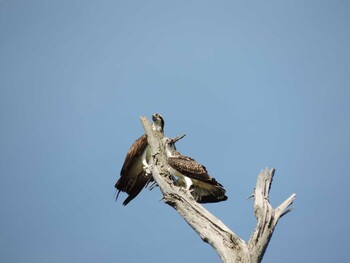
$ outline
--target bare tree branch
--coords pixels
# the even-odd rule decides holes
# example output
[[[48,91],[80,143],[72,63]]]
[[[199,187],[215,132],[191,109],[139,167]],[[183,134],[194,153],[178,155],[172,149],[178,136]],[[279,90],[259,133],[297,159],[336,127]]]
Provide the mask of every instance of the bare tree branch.
[[[296,195],[294,194],[281,204],[276,210],[272,208],[269,202],[269,194],[274,174],[275,174],[275,169],[270,169],[266,168],[259,174],[254,194],[254,208],[255,216],[257,220],[257,226],[248,242],[248,247],[251,253],[251,258],[252,262],[260,262],[265,252],[269,242],[272,236],[274,229],[278,222],[281,216],[282,216],[289,211],[285,210],[291,205],[296,197]]]
[[[257,226],[252,235],[248,243],[247,243],[239,237],[224,224],[201,205],[195,201],[190,193],[182,188],[175,186],[169,174],[164,145],[165,137],[159,132],[153,130],[149,122],[145,117],[140,117],[150,146],[153,159],[152,175],[154,179],[159,186],[165,202],[176,210],[201,238],[205,242],[210,244],[216,251],[224,263],[251,262],[260,262],[265,252],[275,227],[279,219],[291,210],[290,206],[296,197],[295,193],[285,201],[274,211],[268,200],[270,189],[275,169],[268,170],[267,168],[260,173],[254,193],[254,209],[257,220]]]

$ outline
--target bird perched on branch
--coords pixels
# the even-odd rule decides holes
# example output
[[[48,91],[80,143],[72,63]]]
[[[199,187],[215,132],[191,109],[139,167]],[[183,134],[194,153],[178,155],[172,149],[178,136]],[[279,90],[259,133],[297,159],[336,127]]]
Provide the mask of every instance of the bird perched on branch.
[[[149,169],[149,162],[151,155],[150,148],[147,141],[147,136],[144,134],[135,141],[129,149],[125,158],[125,160],[120,173],[120,179],[116,182],[115,187],[118,191],[116,198],[117,199],[120,192],[126,192],[128,196],[123,203],[124,207],[126,205],[140,193],[142,189],[154,180]],[[153,129],[158,131],[164,134],[164,118],[159,114],[157,113],[152,115],[153,125]]]
[[[227,200],[226,192],[222,185],[216,181],[217,180],[209,175],[206,169],[206,167],[200,164],[190,157],[180,154],[176,149],[175,145],[176,139],[167,139],[165,144],[165,148],[167,157],[167,162],[169,166],[169,170],[170,174],[178,178],[178,185],[190,191],[195,200],[199,203],[211,203],[223,201]]]

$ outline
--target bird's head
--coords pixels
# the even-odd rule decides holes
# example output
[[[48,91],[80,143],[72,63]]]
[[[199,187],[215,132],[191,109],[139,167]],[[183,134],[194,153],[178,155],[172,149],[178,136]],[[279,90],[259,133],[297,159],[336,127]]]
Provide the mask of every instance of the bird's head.
[[[160,114],[156,113],[152,115],[153,125],[154,129],[163,133],[164,131],[164,120],[162,116]]]
[[[167,157],[171,157],[179,154],[176,149],[175,144],[175,143],[181,139],[186,135],[184,134],[185,135],[178,136],[174,138],[169,138],[165,137],[165,148]]]
[[[176,149],[174,139],[168,138],[166,138],[165,141],[165,150],[167,157],[172,157],[176,153]]]

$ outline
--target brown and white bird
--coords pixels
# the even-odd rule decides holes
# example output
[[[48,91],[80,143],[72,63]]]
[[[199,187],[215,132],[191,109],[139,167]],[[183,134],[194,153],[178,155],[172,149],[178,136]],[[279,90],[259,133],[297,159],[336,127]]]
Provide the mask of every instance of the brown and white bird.
[[[206,167],[200,164],[190,157],[180,154],[176,149],[175,144],[176,140],[172,139],[167,139],[165,144],[165,148],[167,157],[167,162],[169,166],[169,171],[172,176],[176,176],[178,179],[178,185],[183,187],[188,190],[190,190],[193,197],[199,203],[211,203],[223,201],[227,200],[228,198],[225,194],[226,192],[222,185],[216,181],[217,180],[209,175],[206,169]]]
[[[124,207],[126,205],[140,193],[142,189],[154,180],[149,169],[149,162],[151,155],[150,148],[147,141],[147,136],[144,134],[135,141],[129,149],[125,158],[125,160],[120,173],[120,179],[116,182],[115,187],[118,191],[116,198],[117,199],[120,192],[126,192],[128,196],[123,203]],[[164,118],[159,114],[157,113],[152,115],[153,125],[152,124],[153,129],[158,131],[164,134]]]

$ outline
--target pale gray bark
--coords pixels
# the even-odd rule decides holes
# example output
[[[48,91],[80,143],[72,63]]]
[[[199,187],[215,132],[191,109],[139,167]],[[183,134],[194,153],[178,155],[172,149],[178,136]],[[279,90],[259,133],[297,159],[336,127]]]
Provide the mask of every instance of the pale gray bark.
[[[261,262],[275,227],[278,221],[282,216],[291,211],[290,207],[296,197],[294,193],[276,209],[273,209],[269,202],[268,197],[275,169],[263,169],[258,177],[257,184],[254,193],[254,210],[257,221],[257,226],[247,244],[224,224],[201,205],[194,200],[189,192],[174,185],[167,169],[166,155],[164,149],[164,138],[162,134],[152,129],[150,124],[145,117],[141,117],[142,124],[148,139],[152,154],[152,175],[159,186],[165,202],[176,210],[204,241],[208,243],[214,248],[221,258],[224,263],[251,262],[249,263]]]

